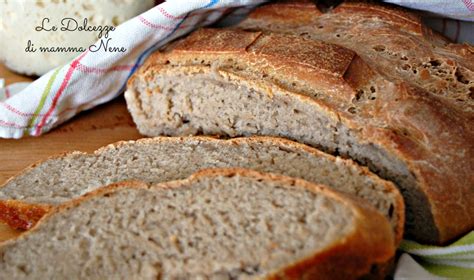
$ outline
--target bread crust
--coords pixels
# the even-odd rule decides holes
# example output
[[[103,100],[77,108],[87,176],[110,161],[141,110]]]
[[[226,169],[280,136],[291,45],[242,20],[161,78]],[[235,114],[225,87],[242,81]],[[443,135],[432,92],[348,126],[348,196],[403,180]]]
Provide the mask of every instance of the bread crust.
[[[0,200],[0,221],[7,223],[11,227],[17,229],[23,230],[27,229],[31,227],[44,215],[51,210],[52,206],[48,205],[38,204],[31,204],[16,200]]]
[[[245,34],[241,31],[223,30],[201,30],[173,46],[172,50],[152,55],[145,64],[128,83],[129,89],[133,92],[134,85],[140,81],[146,84],[153,80],[154,76],[166,69],[168,62],[175,66],[196,65],[191,59],[223,62],[229,59],[240,61],[257,73],[265,73],[273,76],[269,78],[257,80],[256,85],[271,96],[269,84],[275,84],[274,80],[299,81],[305,83],[309,87],[324,88],[333,93],[325,99],[318,99],[290,88],[285,88],[288,93],[315,105],[325,111],[328,117],[342,121],[348,128],[358,131],[360,143],[377,145],[396,157],[405,164],[416,179],[417,187],[429,202],[432,224],[436,227],[430,236],[420,235],[415,236],[419,241],[431,243],[445,243],[471,230],[474,226],[474,198],[474,127],[471,114],[460,109],[444,99],[402,82],[389,82],[374,71],[369,71],[370,75],[357,77],[350,74],[362,69],[371,69],[356,55],[336,47],[325,56],[318,49],[331,50],[320,42],[312,43],[304,39],[283,35],[255,33]],[[358,95],[355,85],[366,85],[377,79],[382,79],[386,91],[379,93],[377,100],[361,107],[360,114],[354,115],[347,111]],[[239,44],[221,51],[220,44],[214,44],[215,37],[217,41],[226,41],[226,38],[240,38]],[[329,61],[343,66],[327,67]],[[255,17],[267,10],[263,8],[256,11]],[[269,16],[273,16],[277,9],[272,9]],[[294,21],[299,23],[299,18],[289,18]],[[246,47],[242,42],[250,43]],[[407,24],[413,24],[411,19]],[[394,16],[397,20],[402,17]],[[279,48],[286,45],[286,49]]]
[[[424,26],[422,20],[420,16],[401,7],[398,7],[386,5],[380,5],[371,3],[355,2],[348,1],[343,3],[335,8],[333,11],[335,13],[354,13],[363,14],[368,17],[376,17],[381,18],[385,21],[390,22],[392,25],[404,30],[409,31],[413,33],[418,35],[422,35]]]
[[[394,214],[397,218],[398,223],[395,232],[395,238],[396,244],[399,244],[403,236],[405,213],[405,207],[403,199],[400,193],[393,183],[382,179],[374,174],[366,167],[358,165],[350,159],[336,158],[312,147],[282,138],[278,137],[258,136],[232,138],[230,139],[219,139],[215,137],[205,136],[193,136],[189,137],[166,137],[144,138],[136,140],[121,141],[102,147],[91,153],[75,152],[64,153],[33,164],[22,171],[17,176],[25,175],[31,170],[46,161],[73,156],[87,155],[89,154],[96,155],[128,145],[139,145],[167,143],[171,142],[179,145],[189,142],[201,143],[199,142],[217,143],[220,145],[233,145],[238,146],[244,144],[271,142],[278,146],[289,149],[293,151],[298,151],[302,150],[317,157],[323,157],[332,161],[337,160],[344,162],[345,165],[356,167],[361,174],[368,177],[379,185],[384,187],[387,193],[395,194],[396,200],[396,208]],[[0,220],[6,223],[11,227],[22,230],[28,230],[34,226],[45,214],[53,210],[54,207],[50,205],[31,204],[15,200],[10,200],[4,201],[0,200]],[[0,188],[6,185],[10,181],[16,178],[12,177]]]
[[[319,26],[318,28],[328,27],[332,33],[347,32],[353,38],[368,38],[362,43],[356,40],[353,44],[350,38],[344,41],[324,37],[333,43],[343,45],[348,48],[357,51],[371,49],[373,41],[371,38],[379,38],[379,46],[387,45],[392,48],[410,53],[420,59],[435,60],[440,57],[456,71],[466,71],[470,73],[457,73],[451,82],[431,80],[430,73],[419,64],[420,77],[416,79],[410,78],[402,78],[393,74],[389,68],[395,68],[396,65],[384,65],[376,68],[384,75],[389,74],[389,79],[402,80],[417,87],[424,83],[429,92],[440,98],[455,109],[466,112],[472,120],[474,112],[474,103],[472,99],[472,89],[465,89],[469,92],[460,94],[450,92],[457,90],[455,85],[451,84],[464,75],[471,79],[471,86],[474,75],[474,48],[468,44],[456,44],[424,25],[420,16],[406,9],[392,5],[375,3],[363,3],[356,1],[346,1],[324,14],[313,3],[285,3],[269,4],[255,9],[239,26],[243,28],[254,30],[270,30],[275,31],[281,25],[293,30],[298,35],[311,34],[311,31],[300,28]],[[414,61],[407,61],[406,57],[401,56],[402,62],[397,59],[392,61],[410,69]],[[331,27],[341,23],[341,19],[347,19],[343,28],[338,27],[333,30]],[[384,23],[383,29],[380,25],[380,21]],[[363,37],[363,33],[371,37]],[[389,55],[395,56],[399,55],[393,53]],[[272,26],[264,27],[267,23]],[[420,84],[416,80],[421,80]]]
[[[0,243],[0,251],[32,234],[44,224],[48,222],[49,217],[66,211],[79,205],[85,201],[99,197],[112,195],[121,188],[144,188],[148,189],[159,188],[177,188],[191,184],[203,177],[222,176],[232,177],[237,176],[249,177],[264,181],[278,181],[283,187],[300,188],[323,194],[351,208],[354,215],[354,225],[347,237],[330,245],[322,252],[317,252],[293,263],[270,274],[266,279],[335,279],[355,278],[368,274],[372,266],[388,262],[395,254],[394,238],[392,230],[386,218],[373,208],[365,203],[353,199],[337,191],[299,179],[268,173],[264,173],[242,168],[221,168],[217,169],[205,169],[194,174],[186,179],[151,185],[137,181],[120,182],[91,192],[83,196],[56,207],[45,215],[27,232],[13,239]]]

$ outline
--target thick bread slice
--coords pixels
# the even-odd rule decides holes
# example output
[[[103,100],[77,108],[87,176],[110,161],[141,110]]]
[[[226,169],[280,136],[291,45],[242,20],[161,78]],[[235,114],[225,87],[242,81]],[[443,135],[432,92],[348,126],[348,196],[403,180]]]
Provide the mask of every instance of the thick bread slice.
[[[129,109],[141,133],[151,136],[162,135],[215,134],[232,136],[265,135],[286,137],[333,153],[351,157],[399,185],[405,198],[407,214],[406,232],[417,240],[425,242],[443,242],[471,230],[474,224],[474,149],[474,125],[466,119],[463,113],[450,110],[444,103],[427,93],[404,84],[394,84],[377,74],[354,52],[339,46],[287,35],[233,30],[203,29],[176,43],[163,52],[156,52],[129,81],[125,95]]]
[[[374,209],[330,189],[297,179],[240,169],[205,170],[185,180],[164,183],[148,187],[142,183],[127,183],[103,189],[60,207],[44,217],[32,230],[0,246],[0,274],[7,279],[102,279],[106,278],[137,279],[353,279],[369,273],[371,266],[387,262],[395,253],[393,233],[387,220]]]
[[[294,34],[313,39],[329,42],[340,45],[355,51],[369,64],[392,80],[402,80],[416,86],[424,89],[439,98],[447,105],[453,109],[463,111],[473,120],[474,116],[474,48],[469,45],[453,44],[427,27],[423,25],[421,18],[415,14],[399,8],[395,8],[385,5],[349,2],[345,2],[328,12],[323,14],[313,3],[282,3],[263,6],[255,10],[240,26],[244,28]]]
[[[147,138],[136,141],[121,142],[104,147],[92,154],[88,154],[76,152],[47,160],[26,170],[21,174],[9,180],[0,190],[0,219],[17,228],[27,229],[33,225],[37,220],[54,206],[80,196],[105,185],[125,180],[140,180],[150,183],[155,183],[183,179],[204,168],[217,167],[242,167],[264,172],[271,172],[304,179],[315,183],[327,185],[333,188],[365,199],[389,219],[395,232],[397,245],[402,238],[404,221],[404,206],[402,196],[393,184],[377,177],[365,168],[359,166],[351,161],[332,156],[302,144],[279,138],[265,137],[254,137],[223,140],[207,137],[158,137],[153,139]]]

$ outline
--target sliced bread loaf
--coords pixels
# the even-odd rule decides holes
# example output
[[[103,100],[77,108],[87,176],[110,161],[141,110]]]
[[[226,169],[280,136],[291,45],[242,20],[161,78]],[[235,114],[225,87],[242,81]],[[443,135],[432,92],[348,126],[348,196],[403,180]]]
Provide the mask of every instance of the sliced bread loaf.
[[[46,216],[30,231],[0,246],[0,275],[7,279],[185,279],[353,279],[369,273],[372,266],[388,261],[395,253],[393,234],[387,220],[374,209],[332,190],[297,179],[239,169],[204,171],[185,180],[165,183],[148,187],[142,183],[125,183],[103,189],[57,208]]]
[[[110,145],[90,154],[76,152],[47,160],[28,169],[21,174],[9,180],[0,190],[0,219],[17,228],[27,229],[54,206],[75,198],[109,184],[125,180],[140,180],[150,183],[155,183],[183,179],[204,168],[219,167],[240,167],[251,168],[258,171],[278,173],[329,186],[333,188],[365,199],[389,219],[395,232],[397,244],[401,239],[403,234],[404,214],[403,198],[393,184],[377,177],[365,168],[360,167],[352,161],[332,156],[310,147],[280,138],[262,137],[239,138],[227,140],[223,140],[207,137],[159,137],[153,139],[149,138]]]
[[[368,63],[391,80],[400,80],[421,88],[439,98],[448,106],[467,113],[470,117],[474,118],[474,48],[466,44],[453,44],[424,25],[420,17],[415,13],[385,5],[371,3],[345,2],[325,13],[321,12],[314,4],[308,1],[304,3],[282,3],[266,5],[255,10],[240,26],[255,30],[267,30],[275,32],[282,32],[337,44],[355,51]]]
[[[217,29],[201,29],[163,51],[154,53],[129,81],[125,95],[128,107],[141,133],[149,136],[203,134],[235,136],[261,135],[280,136],[308,144],[328,152],[352,158],[365,165],[383,177],[395,181],[404,195],[407,211],[406,232],[418,241],[440,243],[451,239],[472,229],[474,225],[474,179],[474,126],[462,112],[452,109],[440,100],[417,88],[390,82],[375,72],[354,52],[339,46],[288,35]]]

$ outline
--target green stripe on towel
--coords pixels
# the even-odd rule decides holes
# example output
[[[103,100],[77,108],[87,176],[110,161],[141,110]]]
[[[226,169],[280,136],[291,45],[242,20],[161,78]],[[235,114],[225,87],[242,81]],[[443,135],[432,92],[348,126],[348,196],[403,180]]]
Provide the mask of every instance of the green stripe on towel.
[[[417,261],[424,268],[431,273],[439,276],[451,278],[466,279],[474,279],[474,230],[462,238],[448,246],[443,247],[439,246],[424,245],[408,240],[404,240],[399,249],[413,256]]]

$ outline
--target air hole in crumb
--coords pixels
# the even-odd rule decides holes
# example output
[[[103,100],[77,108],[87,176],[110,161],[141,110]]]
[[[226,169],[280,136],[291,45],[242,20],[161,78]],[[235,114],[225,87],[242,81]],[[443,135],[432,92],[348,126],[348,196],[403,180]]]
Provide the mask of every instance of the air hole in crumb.
[[[371,99],[369,100],[375,100],[377,98],[373,96],[369,98]]]
[[[170,64],[170,61],[168,59],[165,63],[165,65]]]
[[[374,86],[371,86],[370,89],[371,92],[374,93],[375,93],[376,90],[375,90]]]
[[[430,60],[429,62],[431,65],[437,67],[435,66],[440,66],[441,64],[441,62],[437,60]]]
[[[409,59],[407,57],[403,55],[403,56],[400,57],[400,59],[405,61]]]
[[[413,73],[416,74],[417,74],[418,71],[415,69],[413,69]]]
[[[352,114],[356,114],[356,108],[354,107],[350,107],[349,109],[348,107],[348,112]]]
[[[410,69],[412,67],[408,64],[404,64],[403,66],[402,64],[402,69],[405,70],[405,71]]]
[[[336,38],[337,36],[339,39],[340,35],[341,34],[336,34]]]
[[[293,109],[293,113],[298,114],[301,112],[297,109]]]
[[[385,46],[381,45],[377,45],[372,48],[377,52],[382,52],[386,50]]]
[[[20,264],[22,265],[18,265],[18,269],[25,273],[27,272],[27,269],[25,264]]]
[[[356,96],[356,100],[360,100],[360,99],[364,93],[364,91],[362,90],[357,90],[356,94],[355,98]]]
[[[267,78],[268,76],[268,74],[264,74],[263,73],[262,78]]]
[[[455,77],[456,75],[457,81],[458,81],[464,84],[468,84],[469,82],[469,80],[463,75],[459,69],[458,67],[455,72]]]
[[[393,205],[390,205],[388,212],[389,217],[393,217],[394,207]]]
[[[370,273],[374,275],[377,275],[378,270],[378,266],[374,264],[373,263],[370,269]]]
[[[291,84],[294,88],[296,85],[296,83],[294,82]]]
[[[320,29],[324,28],[325,27],[321,25],[317,27],[319,28]]]

